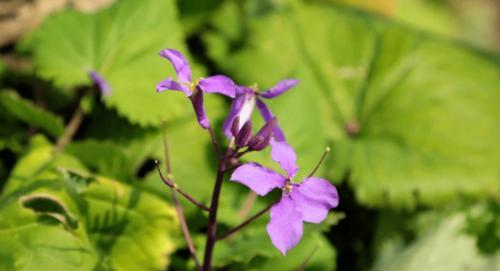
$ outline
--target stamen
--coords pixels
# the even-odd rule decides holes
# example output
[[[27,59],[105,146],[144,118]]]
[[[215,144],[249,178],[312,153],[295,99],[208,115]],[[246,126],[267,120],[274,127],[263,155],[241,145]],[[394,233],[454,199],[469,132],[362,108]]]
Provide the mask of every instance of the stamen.
[[[255,83],[250,86],[248,87],[256,94],[260,93],[259,92],[258,84],[256,83]]]
[[[308,176],[309,177],[313,176],[319,168],[323,162],[326,156],[330,151],[331,150],[330,147],[327,146],[325,150],[325,151],[317,164],[312,171]]]
[[[293,183],[291,179],[290,178],[286,180],[285,185],[283,188],[283,194],[286,195],[290,194],[292,192],[293,188]]]

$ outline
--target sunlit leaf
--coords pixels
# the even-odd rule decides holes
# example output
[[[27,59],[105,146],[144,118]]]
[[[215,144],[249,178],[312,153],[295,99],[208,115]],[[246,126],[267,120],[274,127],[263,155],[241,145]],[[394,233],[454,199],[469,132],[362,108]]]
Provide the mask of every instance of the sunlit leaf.
[[[173,208],[156,196],[132,184],[128,185],[114,180],[90,174],[72,156],[62,155],[54,157],[52,151],[53,147],[38,137],[31,147],[31,151],[19,161],[12,172],[0,201],[0,239],[5,246],[0,247],[0,266],[1,270],[89,270],[93,269],[106,270],[121,270],[164,269],[170,261],[169,256],[175,248],[175,241],[178,235],[178,225]]]
[[[302,80],[298,87],[273,100],[270,104],[291,144],[298,149],[300,167],[307,169],[312,167],[326,144],[333,139],[331,163],[322,168],[338,181],[350,174],[349,180],[361,202],[377,206],[386,205],[412,207],[418,202],[434,205],[444,203],[460,194],[472,197],[494,195],[499,192],[498,165],[500,161],[500,129],[498,122],[500,111],[498,106],[500,78],[498,64],[473,50],[460,44],[433,38],[407,27],[360,12],[325,3],[315,2],[290,1],[271,4],[269,8],[260,12],[247,12],[246,29],[248,36],[240,40],[229,34],[219,20],[214,20],[213,31],[207,33],[204,38],[212,47],[210,54],[220,67],[240,81],[249,84],[255,81],[267,87],[286,77],[295,77]],[[237,6],[228,11],[227,6],[221,9],[221,16],[239,16]]]
[[[158,52],[167,47],[177,48],[187,54],[183,41],[183,35],[177,20],[176,7],[173,0],[149,0],[145,1],[123,0],[110,7],[94,14],[85,14],[72,11],[64,11],[49,18],[28,40],[33,47],[34,61],[37,73],[44,78],[52,80],[60,87],[73,87],[91,84],[88,73],[92,69],[101,74],[111,85],[111,95],[105,98],[106,104],[117,109],[119,113],[135,123],[143,125],[152,125],[159,124],[163,116],[176,117],[190,108],[181,103],[185,98],[181,95],[160,95],[155,92],[155,85],[162,79],[175,74],[166,60],[159,58]]]

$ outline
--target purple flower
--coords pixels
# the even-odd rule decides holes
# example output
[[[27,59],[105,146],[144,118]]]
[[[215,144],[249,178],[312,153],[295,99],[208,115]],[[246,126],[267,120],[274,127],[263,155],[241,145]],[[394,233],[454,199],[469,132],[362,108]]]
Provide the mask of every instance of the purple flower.
[[[273,87],[263,92],[259,92],[256,87],[245,87],[237,86],[236,91],[236,96],[233,101],[229,115],[224,122],[223,129],[224,133],[228,138],[232,137],[231,128],[233,122],[236,117],[239,117],[240,121],[240,129],[251,117],[252,112],[255,106],[256,105],[260,112],[262,117],[266,122],[272,119],[273,115],[271,111],[260,97],[268,99],[271,99],[280,95],[296,85],[299,81],[295,79],[287,79],[281,81]],[[274,130],[274,136],[277,141],[285,141],[284,135],[279,126],[276,126]]]
[[[158,93],[167,90],[182,91],[191,101],[199,123],[204,129],[210,128],[210,123],[203,106],[203,92],[212,93],[218,93],[233,98],[235,97],[235,84],[231,79],[223,75],[216,75],[200,79],[196,81],[192,81],[191,74],[191,70],[189,64],[184,56],[179,51],[172,49],[166,49],[160,52],[160,56],[169,60],[173,65],[177,75],[177,81],[170,78],[164,80],[159,83],[156,88]]]
[[[339,197],[336,188],[327,180],[315,177],[310,177],[306,178],[300,183],[295,183],[293,179],[298,171],[298,167],[296,163],[296,155],[291,146],[284,142],[273,140],[271,142],[272,147],[271,152],[272,159],[280,164],[281,168],[286,172],[286,177],[280,174],[255,163],[248,163],[241,166],[236,169],[231,176],[231,180],[243,184],[259,195],[264,196],[272,190],[278,188],[282,189],[282,196],[279,202],[272,206],[270,212],[270,221],[267,226],[267,231],[273,244],[285,255],[288,250],[292,248],[300,241],[303,231],[303,222],[315,223],[319,223],[325,219],[330,209],[334,208],[338,205]]]
[[[103,78],[100,74],[93,70],[92,70],[88,72],[88,75],[93,84],[101,91],[103,95],[107,96],[111,94],[111,88],[107,81]]]

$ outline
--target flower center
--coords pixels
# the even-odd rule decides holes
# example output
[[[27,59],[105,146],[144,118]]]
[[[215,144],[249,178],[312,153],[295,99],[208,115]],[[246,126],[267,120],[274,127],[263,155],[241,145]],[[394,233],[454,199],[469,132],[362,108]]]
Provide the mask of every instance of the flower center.
[[[283,188],[283,193],[286,194],[286,195],[291,193],[293,189],[293,186],[292,181],[289,177],[285,183],[285,186]]]
[[[189,90],[194,94],[197,90],[197,87],[196,87],[201,79],[196,80],[198,81],[192,82],[179,82],[180,84],[181,85],[186,87],[190,89]]]
[[[255,83],[252,85],[248,87],[253,91],[253,92],[256,96],[257,95],[259,94],[259,90],[258,85],[259,84]]]

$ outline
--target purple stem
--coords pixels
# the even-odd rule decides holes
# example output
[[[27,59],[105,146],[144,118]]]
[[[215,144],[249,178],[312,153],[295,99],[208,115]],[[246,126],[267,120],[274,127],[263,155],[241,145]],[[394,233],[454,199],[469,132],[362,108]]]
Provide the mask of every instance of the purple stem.
[[[218,237],[217,236],[217,240],[221,240],[226,238],[235,233],[255,220],[267,212],[274,204],[275,203],[272,203],[265,207],[265,208],[243,222],[239,225],[229,230],[225,233]]]
[[[193,243],[185,217],[183,210],[177,198],[175,190],[172,190],[172,198],[178,217],[182,232],[187,244],[189,252],[190,252],[191,256],[195,263],[196,269],[196,270],[200,271],[201,270],[201,266],[196,255],[196,250]]]
[[[207,235],[207,239],[205,249],[204,261],[202,271],[211,271],[211,263],[213,252],[214,247],[217,240],[217,215],[219,199],[223,180],[225,172],[224,168],[222,163],[226,164],[222,161],[220,166],[219,166],[212,196],[212,201],[210,206],[211,212],[210,210],[209,217]]]
[[[159,161],[155,161],[156,167],[160,177],[164,183],[172,189],[176,191],[183,196],[189,201],[195,205],[202,210],[209,212],[210,212],[210,208],[201,203],[196,200],[191,196],[182,190],[175,184],[168,179],[169,178],[164,177],[159,167],[158,162]]]

